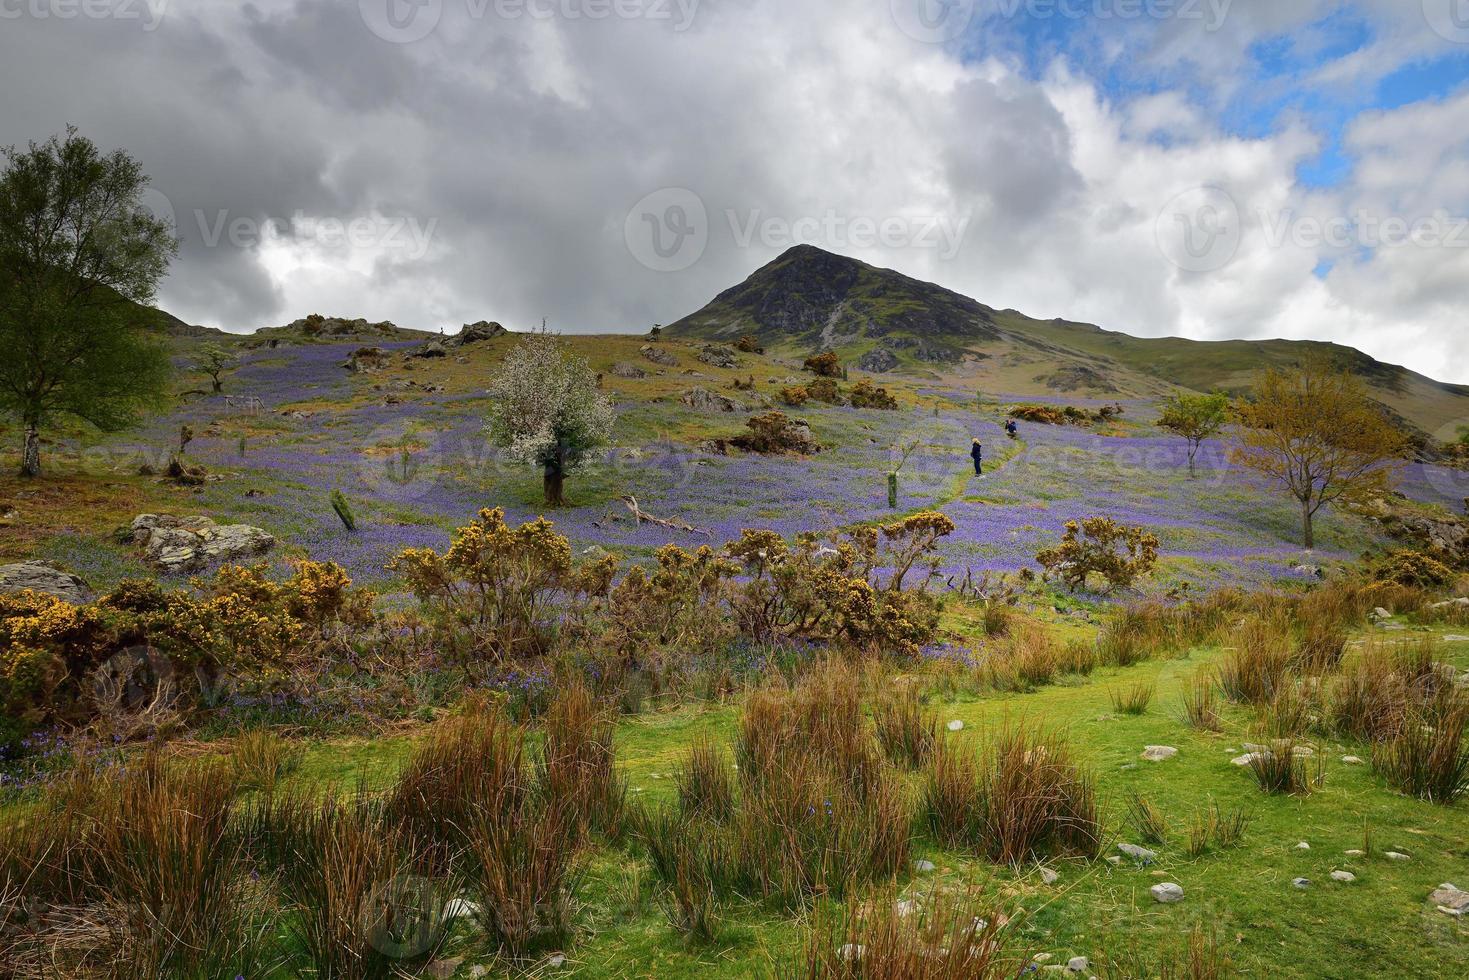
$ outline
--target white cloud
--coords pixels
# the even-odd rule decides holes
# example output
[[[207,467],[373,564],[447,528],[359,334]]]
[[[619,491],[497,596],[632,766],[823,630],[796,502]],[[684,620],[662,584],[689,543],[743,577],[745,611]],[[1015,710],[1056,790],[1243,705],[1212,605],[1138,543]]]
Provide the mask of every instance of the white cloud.
[[[1322,136],[1295,119],[1256,139],[1221,132],[1216,111],[1247,86],[1251,45],[1288,32],[1301,53],[1328,49],[1328,0],[1234,1],[1218,31],[1167,21],[1098,41],[1099,59],[1177,78],[1178,84],[1120,104],[1101,95],[1085,59],[1059,57],[1038,80],[987,34],[963,49],[918,42],[897,28],[885,1],[703,0],[687,27],[646,17],[595,21],[471,16],[483,4],[445,0],[439,29],[413,44],[388,44],[365,28],[356,0],[172,7],[155,33],[102,22],[10,21],[0,39],[0,85],[30,94],[0,106],[0,129],[8,142],[44,137],[72,121],[100,143],[134,151],[189,226],[195,216],[410,219],[435,229],[425,250],[329,243],[295,229],[267,241],[210,246],[193,227],[161,300],[184,318],[243,330],[317,312],[364,316],[432,329],[482,318],[584,331],[640,329],[684,315],[770,259],[788,242],[758,233],[743,247],[735,231],[766,221],[817,220],[805,239],[1041,317],[1066,316],[1145,335],[1308,336],[1337,340],[1440,377],[1469,381],[1469,360],[1454,348],[1469,308],[1462,289],[1469,249],[1401,247],[1373,251],[1271,239],[1284,214],[1320,222],[1364,208],[1382,216],[1469,212],[1469,95],[1359,117],[1344,136],[1355,167],[1343,186],[1326,192],[1298,186],[1294,171],[1320,148]],[[1158,215],[1177,194],[1204,186],[1225,188],[1241,210],[1243,229],[1233,261],[1209,272],[1182,271],[1158,248]],[[695,190],[711,219],[707,251],[681,273],[657,273],[641,265],[623,242],[628,208],[663,187]],[[1359,5],[1380,33],[1369,54],[1337,58],[1296,84],[1359,85],[1448,44],[1387,0]],[[926,220],[966,231],[957,255],[911,241]],[[850,223],[901,219],[900,244],[865,243]],[[1193,71],[1215,83],[1210,93],[1184,84]],[[1337,263],[1324,279],[1312,273],[1324,258]],[[846,222],[829,241],[828,215]]]

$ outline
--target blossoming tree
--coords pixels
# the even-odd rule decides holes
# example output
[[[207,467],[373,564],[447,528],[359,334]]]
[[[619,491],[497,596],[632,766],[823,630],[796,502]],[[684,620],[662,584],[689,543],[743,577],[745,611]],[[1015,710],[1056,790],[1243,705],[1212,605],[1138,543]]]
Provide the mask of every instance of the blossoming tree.
[[[586,361],[569,350],[566,344],[553,333],[542,331],[525,335],[508,355],[488,389],[493,401],[488,429],[494,442],[514,460],[539,466],[543,472],[544,502],[549,507],[564,506],[564,479],[610,440],[613,414],[610,402],[598,389],[597,380]]]

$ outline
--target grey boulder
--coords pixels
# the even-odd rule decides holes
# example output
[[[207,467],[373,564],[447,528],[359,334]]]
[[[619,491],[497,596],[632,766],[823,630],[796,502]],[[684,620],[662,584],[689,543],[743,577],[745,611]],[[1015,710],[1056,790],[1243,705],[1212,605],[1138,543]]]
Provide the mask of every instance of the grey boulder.
[[[29,590],[50,595],[73,604],[81,604],[89,601],[92,595],[86,583],[79,577],[58,567],[49,561],[34,560],[0,566],[0,592],[11,593]]]

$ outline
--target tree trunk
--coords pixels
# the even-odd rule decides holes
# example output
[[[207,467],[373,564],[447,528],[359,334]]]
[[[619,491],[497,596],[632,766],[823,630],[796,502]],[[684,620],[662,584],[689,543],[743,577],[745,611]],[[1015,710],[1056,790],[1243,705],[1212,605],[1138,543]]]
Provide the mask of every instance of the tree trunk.
[[[544,502],[546,506],[556,508],[563,507],[565,503],[563,490],[564,486],[564,472],[560,466],[554,463],[549,463],[544,467],[543,484]]]
[[[1303,532],[1304,546],[1306,550],[1314,550],[1313,513],[1309,502],[1303,504]]]
[[[38,426],[35,422],[27,422],[25,426],[21,468],[19,473],[23,477],[32,478],[40,476],[40,452]]]
[[[218,393],[222,392],[222,382],[217,378],[213,378],[212,381],[213,392]]]
[[[1199,446],[1191,442],[1188,449],[1188,471],[1190,479],[1196,478],[1196,456]]]

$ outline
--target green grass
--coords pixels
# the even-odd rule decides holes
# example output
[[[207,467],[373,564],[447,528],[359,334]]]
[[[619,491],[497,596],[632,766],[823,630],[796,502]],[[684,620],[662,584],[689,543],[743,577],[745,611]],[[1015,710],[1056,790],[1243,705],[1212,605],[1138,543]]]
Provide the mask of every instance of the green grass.
[[[940,723],[963,720],[962,739],[982,740],[1005,724],[1025,719],[1065,731],[1080,760],[1094,768],[1110,842],[1132,839],[1125,811],[1130,797],[1143,795],[1167,817],[1172,832],[1151,867],[1075,861],[1053,862],[1062,878],[1046,887],[1032,868],[1004,869],[944,851],[920,836],[914,854],[934,861],[939,870],[906,883],[913,894],[940,883],[1006,891],[1026,909],[1022,943],[1063,963],[1071,955],[1089,955],[1095,964],[1104,953],[1174,941],[1198,923],[1212,929],[1246,975],[1278,977],[1395,977],[1461,974],[1469,968],[1469,929],[1431,908],[1425,898],[1440,881],[1469,882],[1469,808],[1435,806],[1391,792],[1367,767],[1340,764],[1342,754],[1367,755],[1362,746],[1328,739],[1315,743],[1330,759],[1325,787],[1305,798],[1266,796],[1247,769],[1229,763],[1251,737],[1252,712],[1226,706],[1222,733],[1197,732],[1181,722],[1180,698],[1190,674],[1218,651],[1196,651],[1191,658],[1097,671],[1087,682],[1045,687],[1034,693],[970,697],[934,704]],[[766,974],[801,942],[800,923],[766,905],[738,902],[721,904],[716,938],[709,944],[689,943],[673,930],[654,899],[652,878],[635,853],[603,847],[589,857],[579,895],[578,940],[567,953],[576,977],[739,977]],[[686,707],[624,718],[617,728],[617,750],[635,803],[650,804],[674,800],[676,763],[694,741],[731,742],[738,710],[733,707]],[[407,737],[313,743],[288,783],[385,786],[407,755],[413,740]],[[1199,812],[1216,803],[1223,812],[1244,809],[1251,818],[1241,845],[1189,858],[1185,829]],[[1147,714],[1127,717],[1114,712],[1108,691],[1137,683],[1156,683],[1157,695]],[[1170,907],[1154,903],[1147,889],[1160,881],[1175,881],[1185,888],[1186,900]],[[1158,764],[1138,758],[1148,744],[1173,745],[1179,756]],[[1343,852],[1361,846],[1364,824],[1372,829],[1374,857],[1350,858]],[[1445,645],[1446,659],[1469,665],[1469,643]],[[1410,853],[1411,861],[1393,862],[1380,856],[1387,849]],[[1358,876],[1350,885],[1330,880],[1336,868]],[[1291,887],[1296,876],[1312,879],[1308,891]]]

